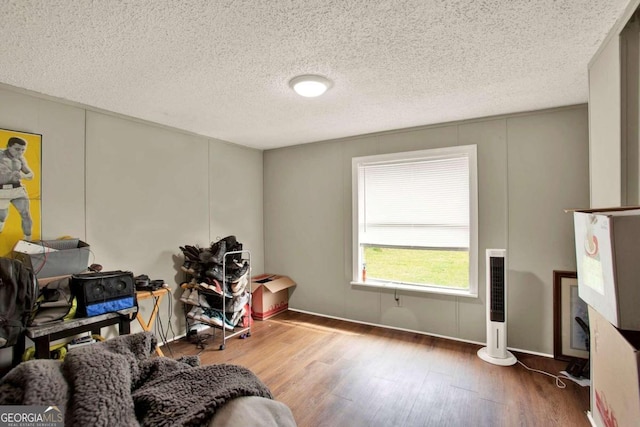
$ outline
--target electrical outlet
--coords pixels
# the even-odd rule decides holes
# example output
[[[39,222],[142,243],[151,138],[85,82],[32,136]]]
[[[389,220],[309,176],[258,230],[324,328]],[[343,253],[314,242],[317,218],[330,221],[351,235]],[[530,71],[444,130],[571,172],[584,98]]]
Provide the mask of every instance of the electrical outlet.
[[[397,307],[402,307],[401,298],[401,296],[400,295],[396,293],[394,296],[394,297],[396,304]]]

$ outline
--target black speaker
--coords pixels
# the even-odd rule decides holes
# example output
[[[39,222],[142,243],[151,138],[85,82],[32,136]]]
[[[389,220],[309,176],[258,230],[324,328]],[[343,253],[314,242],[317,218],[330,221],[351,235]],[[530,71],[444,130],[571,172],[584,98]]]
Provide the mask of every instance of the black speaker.
[[[70,285],[72,294],[77,298],[77,313],[81,316],[87,316],[87,306],[104,303],[114,300],[119,300],[124,298],[133,297],[135,292],[135,282],[133,274],[127,271],[111,271],[107,272],[100,272],[77,274],[72,276]]]

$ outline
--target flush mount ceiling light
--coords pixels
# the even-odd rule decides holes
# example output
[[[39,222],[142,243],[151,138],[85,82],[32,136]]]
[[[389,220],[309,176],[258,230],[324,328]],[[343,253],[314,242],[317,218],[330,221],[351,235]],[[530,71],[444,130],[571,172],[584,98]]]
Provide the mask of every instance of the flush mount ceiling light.
[[[328,79],[319,75],[301,75],[290,80],[289,85],[298,94],[305,97],[316,97],[321,95],[332,86],[332,82]]]

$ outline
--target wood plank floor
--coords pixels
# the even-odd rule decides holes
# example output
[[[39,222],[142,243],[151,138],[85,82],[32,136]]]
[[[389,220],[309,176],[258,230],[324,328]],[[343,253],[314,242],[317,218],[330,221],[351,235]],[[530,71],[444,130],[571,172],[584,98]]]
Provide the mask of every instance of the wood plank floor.
[[[202,364],[227,363],[242,365],[252,370],[271,390],[275,398],[290,406],[299,427],[416,426],[590,426],[585,414],[589,407],[589,389],[566,380],[566,389],[558,389],[553,378],[527,370],[519,364],[509,367],[494,366],[479,359],[476,354],[480,346],[405,332],[391,330],[288,311],[268,320],[254,322],[251,337],[246,339],[232,338],[227,340],[225,351],[218,350],[223,337],[218,329],[203,350],[185,338],[163,347],[165,356],[200,355]],[[532,368],[556,374],[566,367],[566,363],[547,358],[516,353],[519,360]]]

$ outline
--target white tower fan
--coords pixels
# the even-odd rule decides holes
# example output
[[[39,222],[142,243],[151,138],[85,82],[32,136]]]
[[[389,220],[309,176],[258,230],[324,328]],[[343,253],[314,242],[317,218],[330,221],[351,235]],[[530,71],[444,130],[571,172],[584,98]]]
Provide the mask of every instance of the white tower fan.
[[[486,277],[487,299],[486,303],[487,311],[487,346],[480,349],[477,353],[479,357],[485,361],[496,365],[507,366],[514,365],[517,361],[514,355],[507,350],[507,286],[506,263],[506,249],[486,249]]]

